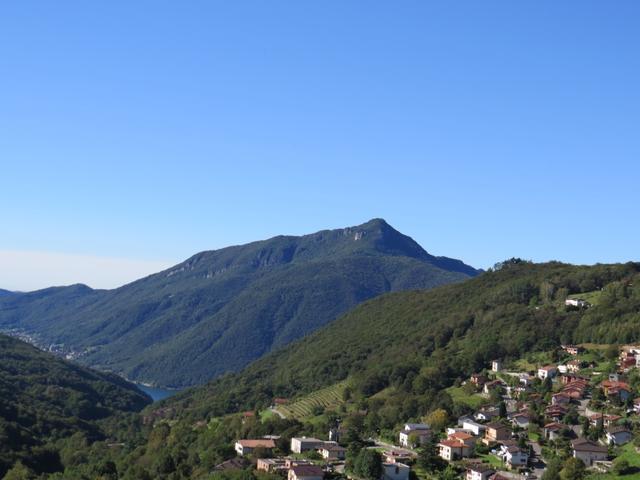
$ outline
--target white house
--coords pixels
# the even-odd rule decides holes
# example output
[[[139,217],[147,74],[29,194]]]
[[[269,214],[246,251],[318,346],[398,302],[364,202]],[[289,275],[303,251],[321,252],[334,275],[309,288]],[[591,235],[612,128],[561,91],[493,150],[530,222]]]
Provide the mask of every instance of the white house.
[[[321,440],[315,438],[309,437],[293,437],[291,440],[291,444],[290,448],[293,453],[301,453],[306,451],[315,450],[323,446],[325,442]]]
[[[528,450],[521,448],[514,444],[515,445],[502,445],[499,454],[503,459],[506,464],[511,468],[517,468],[526,466],[528,462],[529,456]]]
[[[487,480],[495,471],[490,465],[481,463],[471,464],[467,469],[465,473],[465,480]]]
[[[475,419],[479,421],[490,421],[494,418],[499,416],[499,409],[495,407],[490,407],[486,408],[482,408],[475,413]]]
[[[552,365],[547,365],[549,366],[544,366],[539,368],[537,374],[537,375],[541,380],[545,380],[547,378],[554,378],[557,374],[557,370],[556,366]]]
[[[407,423],[399,433],[399,442],[401,446],[409,448],[426,443],[431,437],[431,430],[429,425],[420,423]],[[415,443],[418,445],[413,445],[412,438],[415,438]]]
[[[485,426],[474,421],[470,419],[465,419],[467,420],[463,420],[462,428],[465,430],[470,432],[477,436],[483,436],[486,429]]]
[[[328,460],[344,460],[345,458],[346,448],[342,447],[335,442],[324,442],[324,445],[317,450],[321,455],[323,459]]]
[[[565,300],[565,305],[568,306],[576,307],[581,308],[585,308],[589,306],[588,302],[582,299],[573,299],[569,298]]]
[[[408,480],[409,477],[410,467],[404,464],[400,463],[383,463],[383,471],[382,480]]]
[[[607,460],[608,455],[608,448],[604,446],[585,439],[580,439],[572,442],[573,452],[573,457],[581,460],[587,467],[591,467],[595,462]]]
[[[497,359],[492,361],[492,368],[491,366],[492,371],[496,372],[500,372],[502,369],[502,361]]]
[[[512,425],[525,429],[528,428],[530,420],[529,415],[526,413],[516,413],[511,417],[511,421]]]

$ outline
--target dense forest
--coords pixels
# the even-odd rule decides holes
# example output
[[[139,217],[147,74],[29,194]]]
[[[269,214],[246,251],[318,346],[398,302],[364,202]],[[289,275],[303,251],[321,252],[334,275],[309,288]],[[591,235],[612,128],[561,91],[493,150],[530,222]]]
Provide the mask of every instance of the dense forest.
[[[141,434],[140,418],[134,414],[150,403],[150,399],[131,384],[114,375],[97,372],[66,362],[16,339],[0,335],[0,479],[11,466],[19,462],[29,471],[36,473],[51,473],[64,470],[65,466],[84,461],[84,455],[76,452],[76,447],[87,447],[94,442],[108,441],[115,443],[133,439]]]

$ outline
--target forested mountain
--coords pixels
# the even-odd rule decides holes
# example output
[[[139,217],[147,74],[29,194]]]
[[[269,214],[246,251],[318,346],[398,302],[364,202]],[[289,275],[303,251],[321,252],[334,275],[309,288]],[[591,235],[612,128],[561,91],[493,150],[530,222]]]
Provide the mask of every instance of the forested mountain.
[[[129,378],[165,386],[183,386],[201,383],[225,372],[236,371],[268,352],[318,329],[361,302],[386,292],[429,288],[470,278],[479,272],[457,260],[430,255],[410,238],[396,231],[383,220],[376,219],[356,227],[324,231],[300,237],[282,236],[259,242],[200,253],[174,267],[113,290],[93,290],[83,285],[51,288],[34,292],[0,297],[0,328],[19,328],[38,335],[43,342],[62,344],[84,353],[78,360],[89,365],[123,374]]]
[[[375,400],[375,410],[383,408],[386,427],[426,412],[434,402],[442,401],[443,389],[487,365],[493,358],[516,359],[528,353],[556,348],[560,343],[583,342],[621,343],[640,341],[640,264],[575,266],[558,263],[538,264],[515,261],[506,263],[497,271],[488,272],[472,280],[427,291],[416,291],[388,294],[366,302],[319,331],[255,362],[239,374],[229,375],[173,398],[170,402],[186,415],[204,417],[263,407],[274,397],[296,397],[347,379],[365,400],[384,389],[391,388],[393,392]],[[563,302],[568,295],[589,292],[599,300],[589,309],[568,309]]]
[[[62,462],[74,462],[68,455],[75,455],[75,448],[85,446],[89,443],[109,438],[118,439],[130,429],[139,430],[138,417],[129,414],[140,410],[150,403],[150,399],[131,384],[112,374],[100,373],[62,360],[16,339],[0,335],[0,478],[4,477],[5,472],[19,461],[36,472],[55,472],[63,469]],[[70,447],[69,442],[74,442],[75,447]]]

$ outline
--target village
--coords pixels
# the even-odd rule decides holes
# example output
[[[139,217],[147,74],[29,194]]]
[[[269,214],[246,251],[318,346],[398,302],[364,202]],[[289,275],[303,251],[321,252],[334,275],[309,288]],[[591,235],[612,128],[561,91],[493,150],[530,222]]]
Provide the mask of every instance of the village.
[[[480,406],[471,413],[437,427],[424,421],[408,422],[401,426],[393,440],[369,438],[367,449],[376,452],[378,464],[371,475],[355,473],[348,444],[342,437],[345,431],[338,425],[328,431],[326,440],[309,437],[293,437],[285,450],[278,448],[278,436],[238,439],[234,447],[238,457],[218,466],[218,471],[250,464],[258,471],[281,475],[289,480],[319,480],[338,477],[402,480],[426,478],[463,478],[470,480],[534,479],[543,477],[546,471],[576,468],[576,479],[588,475],[621,475],[633,472],[640,463],[640,455],[635,447],[640,438],[635,432],[640,423],[640,400],[637,389],[640,379],[640,346],[628,345],[622,347],[562,345],[554,353],[556,360],[535,365],[526,361],[507,362],[497,359],[452,389],[459,401]],[[428,473],[428,462],[447,472],[448,477],[433,476]],[[286,403],[287,399],[274,399],[274,407]]]

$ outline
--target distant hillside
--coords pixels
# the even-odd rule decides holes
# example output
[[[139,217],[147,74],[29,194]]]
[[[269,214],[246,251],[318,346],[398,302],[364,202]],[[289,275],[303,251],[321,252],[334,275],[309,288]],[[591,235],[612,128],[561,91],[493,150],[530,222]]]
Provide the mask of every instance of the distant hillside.
[[[429,288],[470,278],[479,272],[458,260],[430,255],[409,237],[398,232],[382,220],[376,219],[356,227],[324,231],[300,237],[282,236],[249,244],[200,253],[172,268],[111,291],[96,291],[82,285],[47,289],[30,293],[0,297],[0,328],[20,328],[36,333],[47,343],[61,343],[86,352],[81,361],[93,366],[118,372],[136,380],[151,382],[164,386],[183,386],[201,383],[225,372],[236,371],[263,355],[320,328],[361,302],[386,292]]]
[[[238,374],[230,375],[172,398],[169,402],[185,415],[204,418],[232,412],[265,407],[275,397],[297,398],[348,379],[356,395],[362,396],[361,408],[380,410],[380,426],[386,428],[428,412],[440,403],[451,406],[445,388],[488,365],[493,358],[516,359],[533,352],[556,348],[560,343],[583,342],[617,343],[640,342],[640,264],[606,265],[583,267],[555,263],[533,264],[522,262],[508,262],[498,271],[486,273],[472,280],[431,290],[388,294],[364,303],[321,330],[257,361]],[[564,300],[569,294],[598,291],[598,304],[586,309],[565,308]],[[388,393],[382,397],[370,398],[384,389]]]
[[[92,441],[105,439],[111,433],[119,415],[138,411],[151,402],[149,398],[132,385],[114,375],[97,372],[66,362],[16,339],[0,335],[0,477],[19,460],[37,472],[62,470],[62,462],[59,442],[76,435],[75,440]]]

